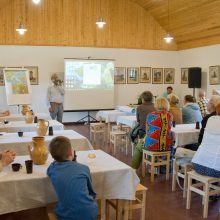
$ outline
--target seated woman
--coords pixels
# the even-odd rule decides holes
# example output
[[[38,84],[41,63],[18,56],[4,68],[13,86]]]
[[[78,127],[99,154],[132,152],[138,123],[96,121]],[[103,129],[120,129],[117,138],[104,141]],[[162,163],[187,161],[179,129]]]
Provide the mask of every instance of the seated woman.
[[[220,104],[218,104],[216,108],[216,111],[217,115],[215,116],[210,117],[207,123],[202,142],[195,154],[192,160],[193,167],[198,174],[204,175],[213,177],[220,178],[220,153],[219,155],[220,149],[220,125],[219,127],[220,121]]]
[[[146,132],[145,131],[145,126],[146,120],[148,113],[149,113],[155,110],[154,105],[152,102],[153,100],[153,95],[150,91],[146,91],[141,94],[142,102],[142,104],[141,105],[137,107],[137,114],[136,112],[137,121],[139,124],[139,130],[138,135],[139,133],[139,138],[143,138],[144,137]]]
[[[12,162],[13,162],[16,154],[13,150],[9,150],[5,151],[1,153],[0,154],[0,171],[2,170],[4,166],[6,166]]]
[[[173,121],[177,122],[175,123],[178,124],[182,124],[182,110],[178,107],[179,101],[178,95],[177,97],[175,94],[172,94],[168,96],[168,100],[170,104],[170,108],[169,112],[173,115]]]
[[[216,115],[216,108],[217,106],[220,102],[220,96],[216,95],[212,95],[208,103],[207,109],[208,109],[209,114],[204,117],[201,123],[202,125],[202,127],[199,134],[198,143],[200,145],[202,141],[204,132],[208,119],[212,116]]]
[[[182,109],[183,120],[183,124],[190,124],[203,121],[202,120],[202,116],[198,104],[194,102],[196,101],[194,97],[190,95],[186,95],[184,99],[184,104],[185,104]]]
[[[0,117],[3,117],[11,115],[9,114],[11,113],[7,110],[8,111],[4,111],[0,112]]]
[[[172,145],[171,128],[173,117],[171,113],[169,111],[169,103],[166,98],[162,97],[156,99],[155,104],[156,111],[152,112],[147,115],[146,126],[146,135],[145,140],[142,140],[136,145],[134,155],[132,161],[132,167],[137,170],[139,166],[141,162],[143,149],[146,149],[150,151],[166,151],[170,150]]]

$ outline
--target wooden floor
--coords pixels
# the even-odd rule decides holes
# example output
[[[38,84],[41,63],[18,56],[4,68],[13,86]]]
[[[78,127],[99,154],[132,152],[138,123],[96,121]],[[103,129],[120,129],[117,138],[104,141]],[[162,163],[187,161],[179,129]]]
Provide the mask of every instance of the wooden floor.
[[[169,181],[165,181],[165,175],[160,175],[156,177],[154,184],[150,183],[149,176],[141,179],[140,170],[137,170],[138,174],[140,178],[142,184],[148,187],[146,206],[146,219],[149,220],[202,220],[202,212],[203,210],[201,197],[196,194],[192,194],[192,205],[190,210],[185,210],[186,201],[182,197],[182,191],[178,187],[176,192],[171,192],[171,177]],[[0,216],[0,220],[48,220],[45,208],[40,208],[36,209],[1,215]],[[208,219],[213,220],[220,220],[220,215],[218,211],[220,204],[220,200],[216,201],[210,202],[209,207],[209,212]],[[88,125],[66,125],[64,129],[72,129],[81,134],[89,138],[89,129]],[[116,158],[120,160],[129,165],[131,161],[131,149],[129,152],[129,156],[127,156],[122,152],[118,152]],[[97,149],[101,149],[109,153],[109,149],[108,145],[100,147],[100,143],[98,147],[98,145],[93,148]],[[139,220],[140,218],[139,212],[135,212],[133,216],[133,220]],[[112,220],[115,219],[112,211]]]

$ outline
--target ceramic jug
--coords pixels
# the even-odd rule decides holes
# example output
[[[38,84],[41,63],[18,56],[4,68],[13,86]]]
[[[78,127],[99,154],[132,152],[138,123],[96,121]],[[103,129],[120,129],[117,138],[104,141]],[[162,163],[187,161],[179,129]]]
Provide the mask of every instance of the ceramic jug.
[[[30,111],[30,109],[28,105],[22,105],[22,112],[21,110],[22,115],[24,115],[25,117],[26,112]]]
[[[44,137],[38,136],[32,138],[33,146],[34,147],[29,146],[29,150],[30,156],[33,161],[33,163],[37,165],[41,165],[45,164],[48,158],[48,150],[44,142]]]
[[[47,132],[49,125],[49,121],[42,119],[38,119],[37,130],[38,137],[39,136],[45,136]]]
[[[32,112],[31,111],[27,111],[25,115],[25,122],[28,123],[33,123],[34,116]]]

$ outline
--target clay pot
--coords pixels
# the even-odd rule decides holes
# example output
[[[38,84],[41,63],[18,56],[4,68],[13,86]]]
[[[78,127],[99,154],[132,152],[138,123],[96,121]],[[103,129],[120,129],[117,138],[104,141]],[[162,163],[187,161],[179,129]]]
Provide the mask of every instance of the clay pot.
[[[40,136],[45,136],[47,132],[49,125],[49,121],[43,119],[39,119],[38,121],[37,128],[37,134]]]
[[[32,138],[33,145],[32,149],[29,145],[29,150],[30,156],[33,161],[33,163],[37,165],[41,165],[45,164],[48,158],[48,150],[44,142],[44,137],[37,136]]]
[[[22,112],[21,110],[22,115],[24,115],[25,117],[26,113],[26,112],[30,111],[30,109],[28,105],[22,105]]]
[[[25,122],[28,123],[33,123],[34,116],[32,112],[31,111],[27,111],[25,115]]]

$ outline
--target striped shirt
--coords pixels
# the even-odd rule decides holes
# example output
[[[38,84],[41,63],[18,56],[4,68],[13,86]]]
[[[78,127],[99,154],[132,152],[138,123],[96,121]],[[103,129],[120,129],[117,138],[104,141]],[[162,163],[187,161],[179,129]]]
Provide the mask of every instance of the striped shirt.
[[[205,117],[208,113],[207,107],[208,103],[209,100],[205,98],[201,98],[198,102],[199,107],[201,112],[202,117]]]

